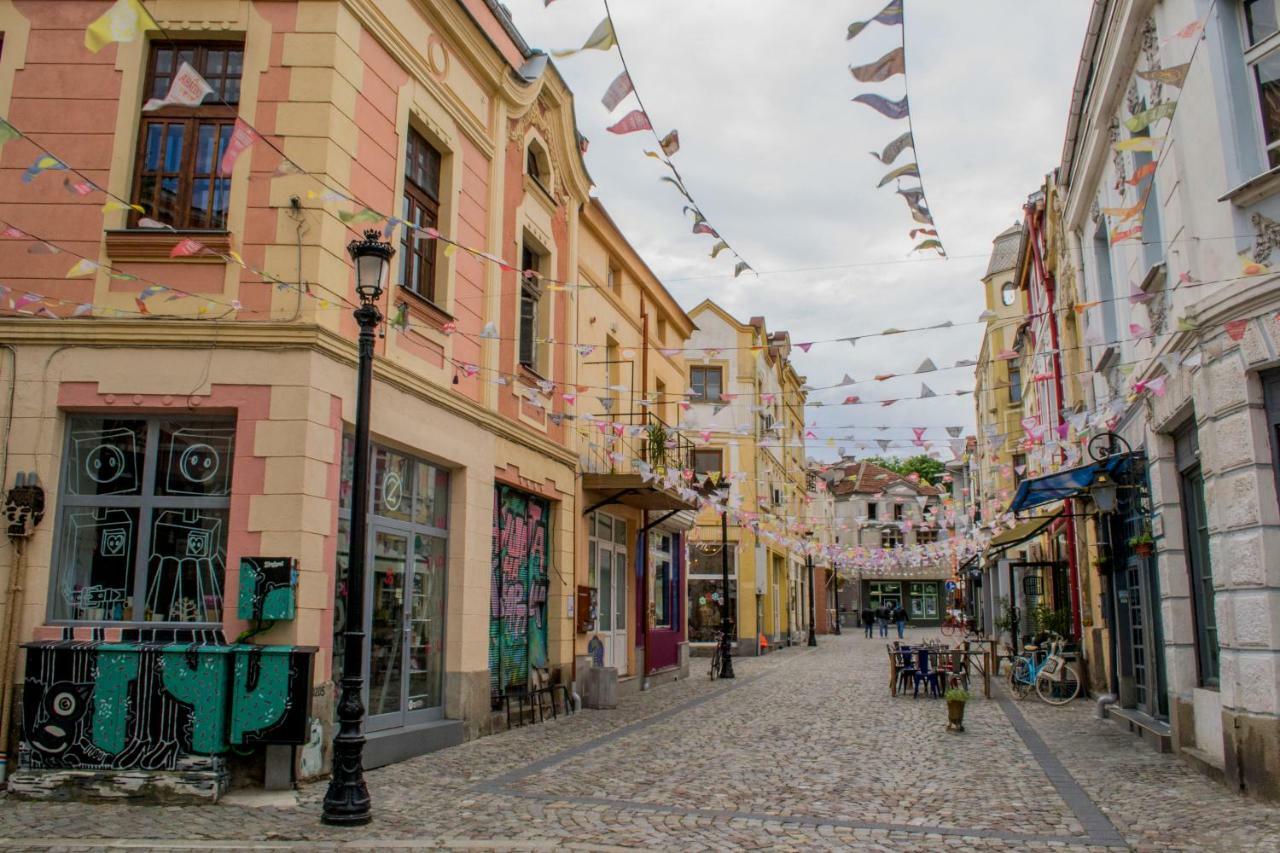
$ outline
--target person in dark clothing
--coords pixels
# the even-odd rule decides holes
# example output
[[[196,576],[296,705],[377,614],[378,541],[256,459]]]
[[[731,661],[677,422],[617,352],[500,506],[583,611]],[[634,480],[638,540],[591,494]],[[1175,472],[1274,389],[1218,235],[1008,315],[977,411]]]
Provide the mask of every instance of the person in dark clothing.
[[[876,617],[879,629],[879,636],[883,638],[888,636],[887,632],[890,613],[890,607],[886,604],[877,609]]]
[[[864,627],[865,637],[869,638],[873,638],[873,629],[875,614],[869,604],[865,604],[862,608],[861,613],[861,620]]]
[[[907,613],[900,603],[894,609],[892,615],[892,619],[896,626],[899,639],[904,638],[904,630],[907,620]]]

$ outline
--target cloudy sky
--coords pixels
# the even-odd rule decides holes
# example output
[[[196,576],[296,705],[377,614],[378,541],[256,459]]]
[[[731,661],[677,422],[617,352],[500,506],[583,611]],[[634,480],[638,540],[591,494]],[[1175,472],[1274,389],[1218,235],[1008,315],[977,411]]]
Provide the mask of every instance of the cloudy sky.
[[[847,67],[876,60],[898,44],[899,28],[873,24],[851,42],[844,39],[849,22],[872,17],[885,0],[614,0],[610,7],[636,87],[659,134],[678,128],[682,146],[674,161],[708,220],[760,274],[732,278],[733,259],[707,257],[714,239],[692,234],[678,194],[659,179],[667,170],[641,153],[655,144],[648,132],[616,137],[604,128],[637,105],[631,96],[610,115],[599,99],[621,68],[617,51],[591,51],[555,61],[575,94],[579,129],[591,142],[586,160],[600,197],[632,243],[687,309],[710,296],[742,319],[763,314],[770,330],[788,330],[796,343],[951,321],[972,323],[983,307],[980,284],[994,236],[1019,218],[1021,204],[1059,160],[1071,88],[1090,4],[1083,0],[968,0],[907,0],[906,57],[918,161],[938,231],[951,257],[946,261],[910,254],[912,219],[892,185],[875,189],[887,168],[870,156],[907,129],[907,122],[886,119],[850,98],[865,91],[901,98],[902,76],[875,85],[856,82]],[[891,437],[907,453],[912,426],[929,426],[937,448],[945,448],[944,425],[973,427],[972,397],[948,393],[973,387],[972,369],[954,369],[814,393],[811,399],[838,402],[853,393],[865,400],[919,396],[922,378],[939,397],[896,404],[809,408],[819,441],[810,440],[810,456],[834,458],[837,446],[865,455],[853,442]],[[942,367],[976,356],[982,331],[971,323],[951,329],[842,343],[819,343],[792,358],[814,387],[886,373],[912,374],[927,356]],[[546,50],[579,46],[604,16],[603,0],[505,0],[529,44]],[[908,151],[894,165],[912,162]]]

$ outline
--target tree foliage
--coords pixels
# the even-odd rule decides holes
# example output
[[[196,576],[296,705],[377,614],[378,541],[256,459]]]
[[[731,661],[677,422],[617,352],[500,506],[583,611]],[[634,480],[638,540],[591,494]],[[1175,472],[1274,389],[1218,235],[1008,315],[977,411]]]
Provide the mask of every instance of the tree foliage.
[[[882,457],[878,456],[866,458],[865,461],[875,464],[894,472],[904,477],[912,473],[918,474],[922,480],[934,485],[938,484],[945,472],[945,467],[943,463],[925,454],[920,454],[904,459],[893,457]]]

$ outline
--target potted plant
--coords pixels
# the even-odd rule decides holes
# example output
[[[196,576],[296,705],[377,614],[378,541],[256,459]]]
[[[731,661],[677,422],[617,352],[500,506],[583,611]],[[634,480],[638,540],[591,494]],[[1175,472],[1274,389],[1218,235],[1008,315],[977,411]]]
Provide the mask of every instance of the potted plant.
[[[958,733],[964,731],[963,721],[965,706],[971,697],[968,691],[959,685],[957,680],[953,679],[953,684],[945,691],[944,696],[947,705],[948,717],[947,731]]]
[[[646,430],[647,434],[647,448],[648,462],[660,473],[665,473],[667,431],[661,423],[655,422],[649,424]]]
[[[1129,539],[1128,543],[1137,555],[1141,557],[1150,557],[1154,552],[1154,539],[1149,529],[1145,529]]]

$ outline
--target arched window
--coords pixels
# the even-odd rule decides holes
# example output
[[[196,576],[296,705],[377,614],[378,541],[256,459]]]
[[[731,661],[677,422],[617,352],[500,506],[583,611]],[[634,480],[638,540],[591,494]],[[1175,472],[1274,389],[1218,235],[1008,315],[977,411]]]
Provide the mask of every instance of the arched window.
[[[1003,285],[1001,294],[1003,306],[1012,306],[1016,298],[1016,290],[1015,286],[1012,282],[1008,282]]]
[[[551,181],[551,172],[549,159],[546,150],[539,140],[533,138],[528,144],[526,151],[526,174],[543,189],[548,189]]]

